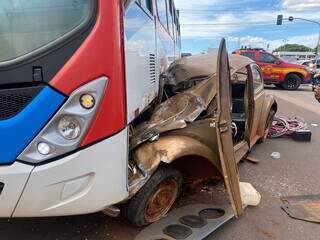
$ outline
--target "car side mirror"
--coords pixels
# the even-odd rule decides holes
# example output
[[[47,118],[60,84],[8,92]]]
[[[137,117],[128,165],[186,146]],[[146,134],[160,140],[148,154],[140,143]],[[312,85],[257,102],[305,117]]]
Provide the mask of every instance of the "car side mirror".
[[[282,63],[281,60],[276,60],[275,64],[280,65]]]

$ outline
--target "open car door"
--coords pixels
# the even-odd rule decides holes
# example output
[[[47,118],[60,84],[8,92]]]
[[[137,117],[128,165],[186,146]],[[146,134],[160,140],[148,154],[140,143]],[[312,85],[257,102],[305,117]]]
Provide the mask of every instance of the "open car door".
[[[231,112],[231,80],[228,55],[226,48],[226,42],[224,38],[220,44],[218,55],[217,66],[217,105],[216,126],[217,140],[219,151],[221,166],[223,173],[225,183],[234,212],[237,218],[239,216],[243,213],[243,207],[240,193],[239,178],[237,166],[235,158],[231,123],[232,125]]]

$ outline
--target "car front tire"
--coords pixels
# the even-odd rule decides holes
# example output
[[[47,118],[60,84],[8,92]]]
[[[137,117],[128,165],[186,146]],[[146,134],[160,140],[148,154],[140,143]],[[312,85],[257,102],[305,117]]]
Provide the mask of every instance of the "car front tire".
[[[286,81],[282,83],[282,85],[283,89],[288,90],[296,90],[300,87],[301,81],[302,79],[297,74],[291,73],[292,74],[288,74],[285,80]]]
[[[178,171],[172,168],[166,167],[160,167],[151,177],[148,181],[132,199],[127,203],[125,207],[124,212],[125,217],[129,220],[129,222],[138,227],[145,226],[150,224],[159,220],[167,214],[170,210],[178,197],[181,190],[183,179],[182,174]]]

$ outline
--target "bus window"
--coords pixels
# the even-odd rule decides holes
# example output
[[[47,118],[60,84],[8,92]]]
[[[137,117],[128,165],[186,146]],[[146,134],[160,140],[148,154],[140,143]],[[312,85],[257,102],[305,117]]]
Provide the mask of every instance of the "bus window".
[[[173,36],[175,41],[177,41],[177,33],[176,18],[176,12],[174,6],[172,11],[173,15],[173,28],[174,36]]]
[[[140,0],[138,1],[142,8],[144,8],[144,9],[149,11],[152,15],[153,12],[152,7],[152,0]]]
[[[16,0],[2,0],[0,3],[0,43],[1,49],[0,62],[11,60],[31,52],[57,40],[71,32],[88,21],[93,13],[92,6],[95,1],[89,0],[74,1],[72,0],[30,0],[26,1]]]
[[[158,12],[158,16],[161,23],[166,29],[168,28],[167,19],[166,2],[166,0],[158,0],[157,2]]]
[[[168,0],[166,1],[167,5],[167,9],[168,25],[168,30],[170,35],[173,36],[173,24],[172,9],[172,0]]]

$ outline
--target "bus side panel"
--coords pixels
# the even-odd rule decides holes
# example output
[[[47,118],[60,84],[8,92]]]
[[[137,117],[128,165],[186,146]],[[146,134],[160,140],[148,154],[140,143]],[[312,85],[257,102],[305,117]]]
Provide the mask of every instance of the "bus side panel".
[[[160,72],[160,74],[164,73],[165,71],[173,61],[179,58],[180,58],[180,43],[175,41],[174,37],[177,33],[177,29],[174,29],[174,33],[172,33],[173,37],[170,35],[168,30],[167,29],[167,25],[164,21],[162,24],[159,18],[159,12],[162,10],[158,9],[159,5],[157,4],[157,0],[155,0],[154,3],[154,9],[157,9],[155,14],[156,18],[156,28],[157,50],[157,56],[158,68]],[[174,19],[175,18],[171,18],[171,22],[167,19],[169,21],[168,24],[174,26],[174,28],[176,28],[176,24],[173,23]],[[167,11],[167,17],[169,13],[170,14],[168,9],[166,9]],[[179,37],[177,40],[180,41]]]
[[[126,74],[127,96],[127,118],[128,123],[134,120],[142,111],[146,109],[150,104],[158,95],[159,75],[156,70],[156,54],[155,25],[151,15],[148,14],[134,1],[126,10],[124,21],[125,35],[125,52]]]
[[[160,73],[164,73],[171,63],[176,59],[175,54],[175,44],[173,40],[170,36],[162,26],[160,22],[157,22],[157,52],[159,65]]]

